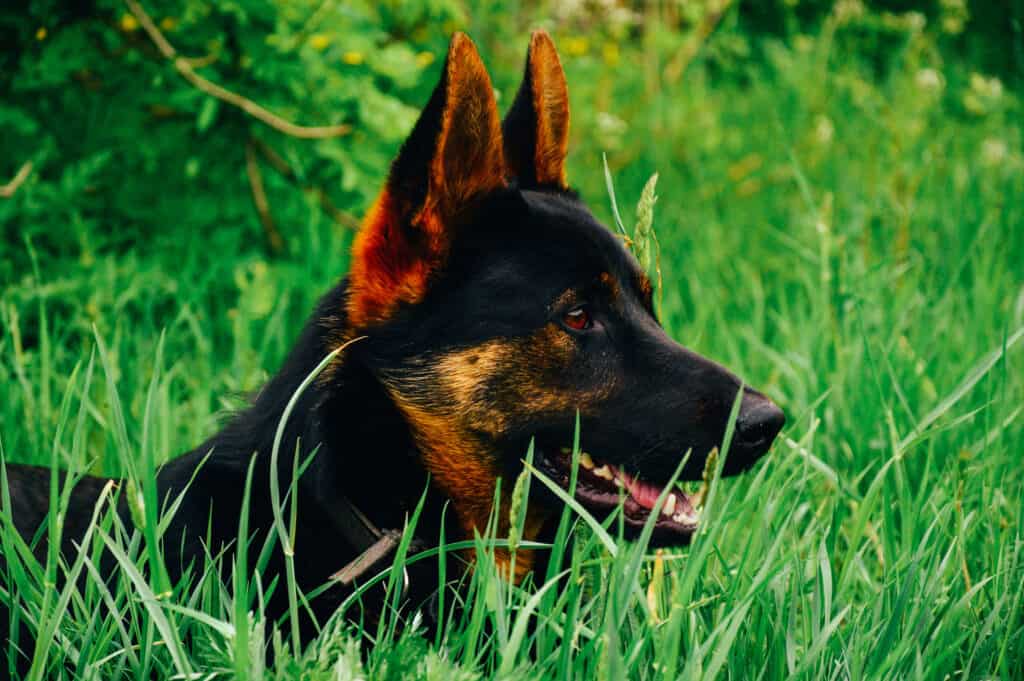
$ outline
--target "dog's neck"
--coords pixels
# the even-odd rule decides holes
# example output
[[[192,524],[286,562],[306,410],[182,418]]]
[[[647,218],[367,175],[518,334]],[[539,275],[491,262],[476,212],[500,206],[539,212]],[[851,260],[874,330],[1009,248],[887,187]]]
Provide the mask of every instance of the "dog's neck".
[[[468,538],[455,509],[446,509],[447,496],[431,482],[407,420],[363,357],[373,336],[349,346],[300,394],[284,426],[276,461],[278,483],[282,498],[290,488],[295,466],[304,468],[296,486],[299,503],[297,556],[312,548],[317,565],[306,564],[315,583],[348,564],[368,547],[352,541],[343,526],[353,520],[339,516],[350,505],[380,530],[403,530],[421,499],[425,502],[414,529],[420,544],[435,545],[443,534],[449,539]],[[185,479],[207,453],[212,453],[199,476],[201,495],[210,495],[212,502],[237,507],[249,464],[256,457],[250,502],[250,526],[254,532],[271,530],[274,515],[269,488],[274,465],[272,449],[288,403],[324,358],[354,335],[345,328],[344,307],[347,285],[345,281],[323,297],[281,368],[258,393],[251,407],[238,414],[222,431],[187,456],[169,464],[168,468],[182,467],[166,479]],[[237,536],[237,517],[228,515],[226,526],[212,529],[226,545]],[[524,537],[538,540],[546,515],[531,512]],[[520,579],[533,564],[533,556],[524,554],[516,563],[516,577]],[[503,508],[508,508],[510,489],[503,494]],[[184,522],[206,521],[205,516]],[[164,497],[176,490],[164,489]]]
[[[285,425],[276,462],[281,495],[288,493],[297,454],[299,466],[307,465],[298,481],[299,526],[331,527],[329,515],[339,509],[339,499],[347,500],[380,529],[402,529],[424,493],[428,495],[415,532],[427,542],[437,542],[443,515],[443,498],[428,485],[428,477],[420,463],[405,422],[371,371],[362,363],[354,350],[343,352],[327,370],[329,380],[314,380],[300,395]],[[304,381],[344,335],[344,303],[347,285],[344,281],[321,300],[279,371],[262,387],[251,406],[234,417],[218,434],[172,466],[194,466],[209,453],[210,457],[203,465],[214,501],[241,491],[245,473],[254,454],[256,458],[250,503],[255,531],[273,516],[269,492],[273,444],[287,405]],[[337,550],[336,570],[366,547],[346,546],[344,538],[317,537],[320,553]],[[232,538],[232,527],[224,527],[222,534]]]
[[[370,371],[356,361],[342,363],[327,386],[317,388],[322,391],[321,398],[314,408],[321,448],[302,481],[317,499],[328,500],[341,493],[381,528],[402,528],[423,495],[427,494],[425,509],[417,525],[417,533],[428,541],[437,541],[442,503],[437,492],[431,487],[406,423],[383,388]]]

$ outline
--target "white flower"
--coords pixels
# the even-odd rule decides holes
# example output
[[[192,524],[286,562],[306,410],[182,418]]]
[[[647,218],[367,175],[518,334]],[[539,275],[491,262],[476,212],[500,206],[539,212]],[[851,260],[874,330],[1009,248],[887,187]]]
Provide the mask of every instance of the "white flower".
[[[991,167],[999,165],[1005,161],[1009,154],[1009,148],[1005,140],[994,138],[987,138],[982,142],[981,151],[981,158],[983,165]]]
[[[973,91],[986,98],[993,100],[999,99],[1003,93],[1003,85],[998,77],[986,77],[982,74],[975,72],[970,75],[970,86]]]
[[[930,91],[938,91],[942,89],[945,83],[942,75],[934,69],[930,68],[923,68],[918,71],[915,76],[915,82],[919,89]]]
[[[830,118],[823,114],[819,114],[816,118],[815,123],[814,134],[819,143],[823,145],[828,145],[833,139],[835,130],[834,125]]]
[[[913,33],[921,32],[925,27],[927,23],[927,19],[923,13],[915,11],[909,11],[904,16],[907,26]]]
[[[841,25],[862,17],[865,12],[865,8],[864,3],[860,0],[840,0],[833,6],[833,11],[837,22]]]
[[[618,148],[622,137],[628,129],[628,124],[622,119],[608,112],[598,112],[595,119],[595,123],[596,131],[604,146],[611,148]]]

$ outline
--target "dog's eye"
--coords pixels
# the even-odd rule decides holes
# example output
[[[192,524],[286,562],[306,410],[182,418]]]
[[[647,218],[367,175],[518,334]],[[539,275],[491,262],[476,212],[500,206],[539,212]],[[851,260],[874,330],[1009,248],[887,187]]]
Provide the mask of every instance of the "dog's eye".
[[[590,314],[585,306],[578,306],[566,312],[563,317],[563,321],[566,326],[572,330],[581,331],[591,328],[592,324],[592,319]]]

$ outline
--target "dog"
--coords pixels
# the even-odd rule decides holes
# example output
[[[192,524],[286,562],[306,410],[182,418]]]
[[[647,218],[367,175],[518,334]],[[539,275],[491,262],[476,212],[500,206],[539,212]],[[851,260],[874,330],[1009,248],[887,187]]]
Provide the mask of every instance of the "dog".
[[[532,441],[536,467],[563,488],[569,485],[572,447],[578,418],[582,449],[574,498],[600,519],[622,506],[626,531],[638,532],[682,460],[681,480],[700,480],[709,453],[722,444],[732,407],[740,399],[724,475],[745,471],[767,452],[784,422],[783,411],[723,367],[679,345],[666,334],[654,313],[651,282],[620,238],[599,223],[567,183],[565,165],[570,131],[567,82],[550,36],[536,31],[530,40],[523,83],[502,121],[488,74],[472,41],[461,33],[452,38],[439,83],[390,169],[388,178],[352,245],[350,273],[322,298],[279,372],[259,391],[252,404],[206,443],[161,467],[155,484],[161,501],[181,500],[164,533],[161,550],[172,581],[216,551],[234,555],[247,473],[252,468],[248,523],[253,537],[266,537],[276,522],[270,492],[275,471],[284,490],[292,483],[296,447],[308,464],[295,484],[299,516],[294,539],[296,582],[307,591],[336,579],[338,595],[316,614],[323,618],[369,567],[386,565],[394,551],[396,531],[423,498],[417,538],[436,541],[444,522],[447,538],[471,538],[488,524],[496,502],[508,509],[512,484],[498,488],[499,480],[515,481]],[[10,507],[5,510],[27,542],[36,534],[48,511],[50,471],[30,466],[7,464]],[[698,527],[692,499],[673,489],[654,525],[654,541],[664,545],[685,544]],[[63,550],[73,556],[106,480],[85,475],[75,485],[64,525]],[[556,496],[534,484],[526,509],[523,539],[550,539],[562,507]],[[289,401],[326,355],[344,347],[295,400],[274,458],[275,437]],[[287,612],[282,588],[265,605],[272,619]],[[528,557],[519,556],[512,579],[520,579],[534,567]],[[280,550],[266,567],[269,574],[284,574]],[[126,526],[132,526],[125,494],[118,501]],[[508,513],[497,513],[499,536],[508,531]],[[45,536],[35,548],[45,556]]]

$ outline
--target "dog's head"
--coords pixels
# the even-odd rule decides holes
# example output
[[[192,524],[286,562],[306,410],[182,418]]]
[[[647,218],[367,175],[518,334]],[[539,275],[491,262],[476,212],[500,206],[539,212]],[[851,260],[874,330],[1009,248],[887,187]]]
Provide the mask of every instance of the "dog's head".
[[[767,451],[783,423],[783,413],[765,396],[744,386],[731,372],[679,345],[664,332],[653,311],[651,282],[618,237],[598,222],[567,186],[564,169],[569,125],[567,86],[557,54],[548,35],[538,31],[531,40],[524,81],[504,121],[500,120],[490,80],[472,42],[462,34],[453,37],[440,82],[392,167],[389,179],[354,244],[346,311],[350,333],[369,336],[359,349],[410,427],[417,450],[436,485],[449,497],[464,528],[482,527],[491,511],[496,478],[516,476],[531,438],[535,438],[538,464],[557,481],[567,485],[576,417],[580,416],[583,451],[576,498],[592,511],[604,516],[624,498],[627,526],[641,527],[662,488],[689,451],[682,479],[699,479],[709,452],[721,444],[733,402],[743,390],[735,434],[723,471],[730,475],[748,468]],[[683,493],[671,493],[654,532],[662,543],[686,542],[696,526],[696,513]],[[545,500],[531,504],[531,529],[544,517]]]

